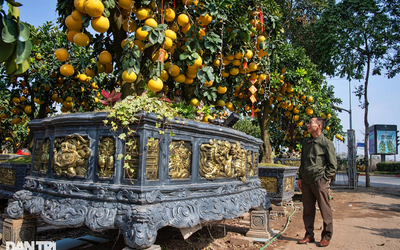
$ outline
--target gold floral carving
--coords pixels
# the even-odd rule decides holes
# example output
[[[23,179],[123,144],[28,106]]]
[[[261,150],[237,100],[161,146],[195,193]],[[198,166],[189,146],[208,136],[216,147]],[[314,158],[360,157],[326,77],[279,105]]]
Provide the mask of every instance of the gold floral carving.
[[[146,176],[147,180],[157,180],[158,178],[158,172],[159,152],[159,142],[158,138],[153,140],[148,140],[147,148],[146,167]]]
[[[112,177],[114,173],[114,162],[115,146],[115,142],[113,138],[109,137],[104,137],[100,139],[100,142],[98,148],[98,153],[97,172],[99,177]]]
[[[246,149],[241,149],[239,141],[232,145],[227,141],[210,139],[209,144],[205,144],[201,145],[200,150],[200,167],[199,171],[201,176],[211,180],[216,178],[223,177],[228,179],[235,178],[240,178],[244,183],[246,180]]]
[[[171,147],[170,146],[169,168],[169,175],[170,175],[172,179],[184,179],[188,178],[190,174],[191,160],[191,151],[190,144],[183,141],[178,141],[180,142],[173,141]]]
[[[88,163],[88,158],[90,157],[91,151],[89,147],[89,140],[82,137],[82,136],[74,134],[75,135],[69,135],[64,138],[56,138],[54,142],[53,153],[53,163],[52,167],[58,176],[65,175],[69,177],[79,176],[83,177],[87,171]]]
[[[16,169],[4,168],[0,168],[0,184],[8,185],[12,186],[15,185],[16,175]]]
[[[40,171],[42,168],[41,158],[42,154],[43,146],[43,140],[39,139],[37,141],[36,139],[35,150],[34,159],[33,164],[35,172],[36,171]]]
[[[259,177],[261,181],[261,185],[263,189],[266,189],[268,193],[274,193],[278,192],[278,179],[275,177]]]
[[[133,138],[135,139],[130,139],[126,144],[126,152],[125,163],[125,167],[124,165],[125,171],[124,178],[137,179],[138,177],[139,156],[139,144],[140,146],[139,138]]]
[[[286,177],[285,179],[284,192],[288,192],[292,190],[293,189],[294,181],[294,176],[290,176],[292,177]]]

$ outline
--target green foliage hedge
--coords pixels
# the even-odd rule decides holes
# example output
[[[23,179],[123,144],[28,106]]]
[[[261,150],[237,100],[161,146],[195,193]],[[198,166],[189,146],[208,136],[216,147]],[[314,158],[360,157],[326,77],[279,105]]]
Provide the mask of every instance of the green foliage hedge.
[[[381,162],[379,163],[377,163],[377,170],[380,171],[388,171],[393,172],[400,171],[400,162],[391,163]]]

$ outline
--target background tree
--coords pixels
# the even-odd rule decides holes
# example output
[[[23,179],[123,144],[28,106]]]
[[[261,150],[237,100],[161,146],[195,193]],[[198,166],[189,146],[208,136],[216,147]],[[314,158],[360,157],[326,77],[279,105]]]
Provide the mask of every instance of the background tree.
[[[365,136],[364,141],[368,142],[368,129],[369,125],[368,120],[368,81],[372,71],[372,75],[381,74],[384,67],[388,70],[388,76],[393,77],[397,72],[396,65],[398,65],[400,39],[399,32],[400,27],[399,24],[399,3],[394,1],[362,0],[343,0],[342,2],[330,5],[324,12],[321,19],[317,24],[316,31],[316,46],[317,54],[322,55],[318,60],[320,70],[332,76],[348,77],[346,79],[364,79],[364,85],[358,88],[358,97],[363,97],[362,106],[365,111],[364,116]],[[368,166],[368,145],[366,143],[364,149],[364,154],[366,166]],[[366,187],[370,186],[369,172],[367,167],[366,172]]]
[[[335,1],[330,0],[276,0],[277,4],[280,6],[282,14],[282,25],[285,31],[283,36],[295,47],[303,47],[306,51],[306,53],[314,63],[315,51],[314,47],[315,43],[314,35],[315,33],[315,25],[318,19],[319,20],[324,9],[328,7],[328,4]]]

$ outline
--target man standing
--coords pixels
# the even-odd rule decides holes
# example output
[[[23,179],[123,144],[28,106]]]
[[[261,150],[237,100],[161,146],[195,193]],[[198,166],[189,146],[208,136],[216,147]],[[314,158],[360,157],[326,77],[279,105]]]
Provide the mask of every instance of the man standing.
[[[333,143],[321,134],[324,127],[324,120],[319,117],[312,117],[307,125],[307,131],[311,134],[311,138],[307,138],[302,142],[301,165],[299,169],[299,178],[297,185],[302,192],[303,210],[303,219],[306,231],[304,239],[298,241],[299,244],[305,244],[309,242],[315,242],[314,235],[314,223],[316,210],[315,205],[317,200],[323,220],[323,229],[319,246],[322,247],[328,246],[333,233],[332,212],[329,201],[329,186],[330,180],[336,172],[337,162]]]

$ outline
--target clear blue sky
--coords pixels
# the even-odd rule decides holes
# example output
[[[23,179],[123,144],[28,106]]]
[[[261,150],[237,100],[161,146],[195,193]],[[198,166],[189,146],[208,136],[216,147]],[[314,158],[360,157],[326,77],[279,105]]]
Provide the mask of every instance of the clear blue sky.
[[[400,75],[390,80],[383,76],[371,76],[369,82],[368,95],[370,104],[369,109],[369,122],[370,126],[376,124],[387,124],[396,125],[400,128],[400,98]],[[23,5],[20,9],[21,20],[25,21],[37,27],[46,21],[51,21],[55,22],[58,16],[55,11],[56,5],[56,0],[19,0]],[[364,110],[360,108],[358,98],[352,93],[352,111],[353,128],[356,132],[356,140],[361,143],[364,139],[363,133],[364,131]],[[348,81],[344,79],[335,78],[333,79],[328,79],[327,82],[335,87],[335,95],[343,100],[342,108],[349,109],[349,85]],[[343,111],[339,116],[345,132],[349,127],[349,114]],[[335,142],[338,151],[346,151],[346,144]],[[352,81],[351,84],[352,85],[351,92],[355,91],[355,87],[364,82]],[[357,154],[363,154],[363,150],[359,149]],[[388,156],[387,159],[393,159],[393,156]],[[397,159],[400,159],[397,154]]]

